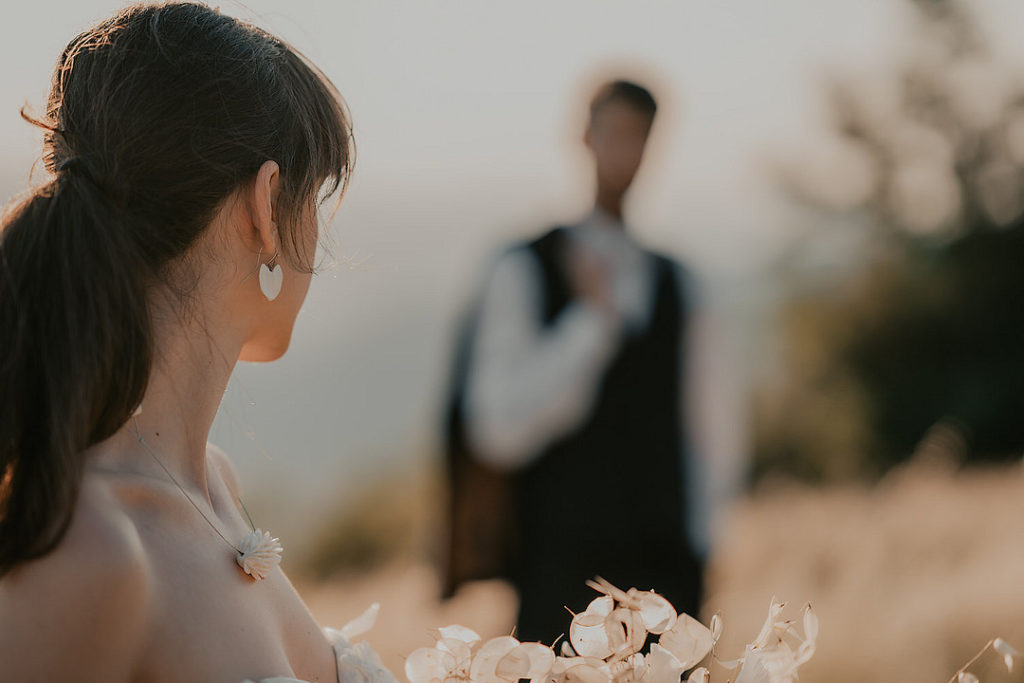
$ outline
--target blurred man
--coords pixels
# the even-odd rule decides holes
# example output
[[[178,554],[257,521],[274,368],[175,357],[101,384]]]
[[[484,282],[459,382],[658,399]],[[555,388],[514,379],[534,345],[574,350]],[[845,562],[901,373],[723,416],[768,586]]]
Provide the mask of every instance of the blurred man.
[[[655,589],[671,600],[677,609],[696,615],[700,608],[707,532],[700,492],[701,467],[692,454],[687,389],[691,354],[689,328],[693,283],[681,266],[638,245],[623,219],[623,202],[641,162],[657,109],[653,96],[637,83],[615,81],[602,86],[592,99],[584,140],[595,162],[596,205],[579,223],[553,228],[535,239],[508,249],[498,260],[465,329],[457,359],[448,423],[448,452],[452,498],[451,532],[445,592],[450,595],[463,580],[503,576],[512,581],[521,599],[516,637],[550,643],[566,631],[571,617],[563,606],[579,612],[596,595],[584,582],[598,574],[623,588]]]

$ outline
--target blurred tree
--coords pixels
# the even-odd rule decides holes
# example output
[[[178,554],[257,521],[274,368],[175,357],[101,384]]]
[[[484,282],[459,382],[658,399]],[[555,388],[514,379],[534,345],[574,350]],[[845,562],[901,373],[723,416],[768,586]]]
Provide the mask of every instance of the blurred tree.
[[[917,17],[917,32],[904,63],[883,78],[835,79],[828,91],[833,138],[823,149],[826,160],[785,169],[781,176],[788,192],[831,224],[856,214],[867,233],[865,260],[853,280],[824,291],[795,287],[782,316],[783,341],[788,351],[786,380],[765,396],[760,413],[758,470],[783,470],[808,478],[834,478],[877,473],[912,454],[932,427],[939,422],[962,433],[951,453],[976,458],[1018,457],[1024,447],[1024,308],[1018,300],[1024,289],[1024,85],[993,57],[967,4],[956,0],[910,0]]]

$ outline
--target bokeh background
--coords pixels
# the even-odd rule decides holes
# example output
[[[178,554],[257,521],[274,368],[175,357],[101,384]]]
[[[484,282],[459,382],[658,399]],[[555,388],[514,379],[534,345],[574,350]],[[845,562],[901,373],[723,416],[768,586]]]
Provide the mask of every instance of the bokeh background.
[[[581,140],[589,91],[604,77],[627,76],[649,84],[661,105],[646,164],[630,198],[628,218],[638,238],[683,260],[696,272],[722,343],[714,363],[713,429],[751,471],[748,493],[733,505],[712,559],[708,612],[723,611],[726,655],[756,634],[771,596],[816,605],[822,620],[821,648],[802,678],[809,681],[944,681],[995,635],[1024,645],[1024,304],[1024,4],[1011,0],[731,0],[720,2],[503,1],[254,1],[219,5],[288,39],[323,68],[344,94],[354,116],[358,156],[350,190],[331,222],[331,237],[287,355],[275,364],[238,365],[211,436],[238,464],[254,517],[284,539],[286,568],[321,621],[339,625],[376,599],[384,608],[372,641],[396,670],[409,650],[430,643],[429,629],[457,620],[489,636],[509,632],[516,604],[510,589],[498,583],[479,583],[441,606],[433,567],[442,511],[440,419],[456,321],[498,246],[587,212],[591,199],[591,173]],[[11,198],[39,179],[39,134],[17,115],[23,103],[41,110],[55,57],[72,35],[120,6],[95,0],[6,4],[0,26],[0,194]],[[988,680],[1012,680],[987,657],[974,669]]]

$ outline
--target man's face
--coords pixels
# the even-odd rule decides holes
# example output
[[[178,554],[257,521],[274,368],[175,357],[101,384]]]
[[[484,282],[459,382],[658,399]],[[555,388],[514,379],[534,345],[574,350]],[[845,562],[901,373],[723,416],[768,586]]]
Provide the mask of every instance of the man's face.
[[[586,132],[585,141],[594,156],[599,187],[604,191],[622,193],[629,187],[640,165],[651,122],[649,116],[627,102],[612,99],[600,106],[595,113]]]

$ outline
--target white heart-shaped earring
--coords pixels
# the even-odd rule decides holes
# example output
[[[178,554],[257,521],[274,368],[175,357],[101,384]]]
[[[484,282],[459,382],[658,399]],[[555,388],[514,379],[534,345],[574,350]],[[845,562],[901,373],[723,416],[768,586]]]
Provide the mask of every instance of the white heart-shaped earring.
[[[275,254],[274,258],[269,262],[270,266],[266,263],[260,265],[259,270],[259,283],[261,291],[268,301],[273,301],[279,294],[282,287],[283,279],[283,269],[276,263],[277,255]]]

